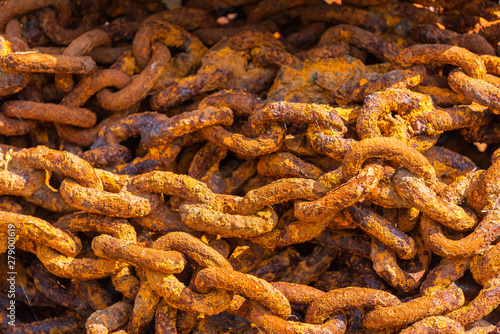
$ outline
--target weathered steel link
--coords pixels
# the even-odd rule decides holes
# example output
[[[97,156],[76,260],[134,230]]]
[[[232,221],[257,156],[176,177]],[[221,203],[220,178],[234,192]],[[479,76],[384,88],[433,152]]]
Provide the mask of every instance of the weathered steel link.
[[[175,58],[171,66],[175,68],[174,77],[182,78],[200,65],[202,56],[206,53],[207,49],[199,39],[191,34],[187,31],[173,24],[167,23],[163,21],[155,21],[151,20],[143,23],[141,27],[134,38],[132,45],[133,52],[139,68],[145,68],[151,58],[151,46],[156,40],[168,46],[175,47],[186,47],[186,53],[180,53]]]
[[[85,324],[86,331],[90,334],[111,333],[120,328],[127,323],[132,313],[133,307],[125,301],[121,301],[114,304],[103,310],[99,310],[91,314],[87,320]]]
[[[53,302],[73,310],[82,310],[89,307],[87,301],[78,294],[72,286],[66,288],[58,284],[57,277],[49,272],[39,261],[34,261],[30,268],[33,276],[33,280],[38,290]]]
[[[108,110],[120,110],[125,109],[138,102],[146,96],[153,88],[156,83],[163,75],[167,69],[171,57],[169,49],[161,43],[155,42],[153,45],[153,55],[150,62],[147,65],[128,85],[119,91],[114,93],[107,89],[101,90],[97,95],[98,103],[104,108]]]
[[[168,252],[152,250],[135,244],[129,241],[115,238],[106,235],[102,235],[93,239],[92,244],[92,248],[97,256],[123,262],[140,267],[155,270],[169,274],[178,273],[184,269],[185,261],[183,255],[177,252]]]
[[[65,0],[46,0],[44,1],[24,1],[20,4],[8,2],[2,4],[2,15],[0,21],[0,29],[3,29],[9,20],[20,14],[26,13],[34,10],[48,6],[53,6],[59,9],[59,19],[64,26],[70,20],[71,14],[71,9],[70,2]]]
[[[368,329],[375,330],[379,330],[395,328],[400,328],[406,324],[415,322],[429,316],[445,314],[456,309],[461,307],[465,301],[463,293],[461,289],[453,285],[448,288],[443,290],[438,290],[431,293],[397,305],[384,307],[367,312],[364,317],[364,324]]]
[[[115,261],[99,258],[98,259],[86,258],[82,259],[73,257],[65,256],[51,248],[42,244],[39,244],[36,249],[36,255],[47,269],[52,273],[60,277],[68,278],[87,279],[98,279],[110,276],[118,272],[122,268]]]
[[[0,211],[1,223],[1,232],[7,232],[10,224],[16,229],[19,236],[30,239],[53,248],[66,255],[71,256],[77,255],[80,251],[82,246],[80,240],[72,235],[60,229],[56,228],[49,223],[41,219],[31,216],[22,215],[4,211]]]
[[[26,149],[17,152],[13,158],[17,165],[27,166],[27,168],[40,169],[62,174],[77,181],[86,187],[102,189],[102,182],[92,167],[85,161],[73,154],[66,152],[50,149],[44,146],[38,146],[38,147]]]
[[[341,210],[348,207],[357,202],[373,190],[380,180],[382,176],[382,167],[380,162],[376,161],[366,165],[359,174],[341,186],[332,190],[322,198],[312,202],[297,202],[294,206],[294,215],[299,219],[308,222],[320,221],[332,217]]]
[[[374,158],[386,158],[393,163],[406,168],[420,177],[424,179],[425,184],[432,189],[436,181],[436,172],[425,157],[416,150],[407,146],[398,139],[387,137],[379,137],[381,138],[365,139],[359,142],[347,153],[345,158],[342,163],[342,170],[344,179],[348,179],[358,174],[366,160]]]
[[[76,208],[85,212],[112,216],[113,217],[132,218],[145,216],[151,212],[151,203],[146,199],[135,195],[125,190],[115,193],[93,188],[83,187],[74,181],[66,179],[62,183],[60,189],[60,194],[71,207]]]
[[[168,195],[176,195],[191,202],[207,204],[208,205],[217,208],[220,204],[216,195],[208,188],[206,184],[186,175],[180,175],[170,172],[155,171],[139,175],[131,179],[128,185],[129,188],[139,192],[162,193]]]
[[[196,230],[203,231],[207,233],[219,235],[226,238],[233,237],[249,238],[269,232],[274,228],[278,221],[278,216],[271,208],[267,208],[252,215],[244,216],[223,213],[209,208],[202,204],[182,204],[179,210],[183,223]]]
[[[259,301],[261,305],[266,307],[278,316],[287,319],[291,313],[291,308],[287,298],[270,284],[264,280],[255,277],[255,276],[242,273],[228,269],[212,267],[204,269],[197,274],[194,284],[200,292],[207,292],[214,288],[224,289],[230,291],[243,295],[253,300]]]
[[[336,289],[331,291],[316,299],[309,308],[306,314],[306,322],[321,323],[329,317],[329,315],[339,310],[362,307],[363,308],[374,308],[377,306],[387,307],[397,305],[401,303],[397,297],[389,293],[373,289],[359,288],[345,288],[341,289]]]
[[[157,271],[147,270],[147,279],[152,288],[160,295],[164,298],[167,303],[175,308],[207,314],[216,314],[228,308],[233,293],[220,289],[213,290],[204,294],[193,291],[192,288],[186,286],[173,275],[165,275]],[[231,268],[231,266],[224,257],[223,257],[212,248],[205,244],[200,240],[190,235],[179,232],[173,232],[162,237],[155,242],[153,246],[158,249],[175,249],[184,251],[200,265],[209,267],[214,266],[220,266],[226,268]]]
[[[397,54],[397,50],[395,46],[382,38],[368,31],[352,25],[338,25],[325,31],[320,40],[317,46],[324,46],[331,43],[338,42],[343,42],[348,44],[352,44],[361,49],[363,49],[374,55],[382,61],[393,61]]]
[[[187,233],[181,232],[173,232],[159,238],[154,242],[153,247],[157,249],[164,249],[162,250],[174,249],[183,252],[202,266],[211,267],[213,266],[225,268],[231,268],[231,266],[227,260],[219,253],[212,248],[205,244],[199,239]]]
[[[424,240],[428,246],[432,251],[441,256],[447,258],[467,258],[483,251],[497,238],[500,232],[497,227],[497,213],[499,209],[500,201],[498,198],[496,202],[487,212],[487,213],[472,232],[466,236],[457,240],[451,239],[445,235],[439,224],[426,215],[423,216],[420,222],[420,226]],[[444,198],[450,197],[450,201],[458,202],[464,199],[464,194],[470,184],[470,180],[464,178],[449,186],[448,192],[446,190],[440,195]]]
[[[0,96],[7,96],[15,93],[23,89],[29,83],[31,79],[31,75],[27,73],[12,72],[3,68],[0,65],[0,71],[1,75],[0,80],[0,85],[1,91]],[[6,36],[0,36],[0,59],[4,59],[8,55],[14,52],[15,47],[15,45],[12,45],[8,37]],[[15,50],[16,51],[26,51],[24,50]]]
[[[386,220],[372,211],[359,205],[354,205],[347,209],[348,217],[352,219],[359,228],[380,241],[390,248],[403,259],[412,259],[416,253],[415,242],[413,239],[393,226]]]
[[[401,51],[395,59],[395,62],[400,65],[405,67],[409,67],[414,64],[425,64],[433,62],[442,62],[461,67],[471,78],[482,79],[486,74],[486,67],[479,56],[463,48],[455,46],[443,44],[418,44],[409,47]]]
[[[425,186],[423,181],[410,173],[407,169],[401,168],[396,171],[393,179],[398,193],[409,206],[414,207],[431,218],[450,228],[459,231],[469,230],[473,228],[477,225],[477,219],[473,213],[469,213],[461,207],[443,200],[437,196],[430,189]],[[412,194],[412,196],[407,195]]]
[[[429,144],[434,145],[432,137],[443,132],[464,127],[470,127],[488,121],[489,112],[482,109],[476,110],[466,106],[456,106],[452,108],[438,108],[430,96],[413,92],[403,89],[389,89],[369,95],[365,100],[356,126],[359,135],[362,139],[379,137],[383,134],[400,139],[420,151],[430,149]],[[396,111],[401,118],[407,123],[401,123],[397,116],[392,121],[388,115],[391,111]]]
[[[471,333],[498,334],[500,326],[500,56],[500,5],[488,0],[455,1],[431,0],[300,0],[180,1],[181,6],[172,10],[173,1],[147,0],[82,0],[0,0],[0,333],[100,334],[195,333]],[[16,305],[15,327],[9,305]]]
[[[4,55],[1,60],[1,67],[6,70],[24,73],[58,73],[81,74],[91,74],[97,70],[97,66],[94,60],[90,56],[75,57],[60,55],[52,55],[34,52],[15,52]]]
[[[379,240],[373,239],[372,244],[372,250],[370,255],[373,262],[373,268],[377,273],[381,277],[391,286],[401,291],[408,292],[415,291],[422,282],[422,280],[428,270],[431,259],[431,253],[419,236],[415,238],[416,250],[416,254],[414,258],[401,265],[398,264],[396,253],[391,250]]]
[[[72,41],[64,51],[62,55],[74,57],[82,56],[88,53],[94,48],[102,45],[106,46],[110,46],[111,42],[110,36],[105,32],[101,30],[91,30],[81,35]],[[74,84],[71,74],[56,73],[55,78],[56,86],[58,90],[65,92],[69,92],[73,88]]]
[[[451,72],[448,78],[449,84],[453,90],[482,105],[490,107],[494,113],[498,114],[500,111],[498,111],[500,107],[499,100],[500,93],[498,85],[487,81],[487,78],[480,79],[469,76],[459,69],[456,69]]]
[[[96,115],[89,110],[84,108],[69,108],[61,105],[44,103],[40,103],[25,101],[9,101],[2,106],[1,112],[8,117],[16,117],[56,123],[70,125],[87,128],[93,126],[96,121]]]

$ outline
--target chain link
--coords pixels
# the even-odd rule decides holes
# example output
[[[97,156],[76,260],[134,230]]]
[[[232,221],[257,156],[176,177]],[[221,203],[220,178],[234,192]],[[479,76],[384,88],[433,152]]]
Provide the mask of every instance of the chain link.
[[[166,10],[164,2],[149,0],[125,1],[0,1],[0,255],[0,333],[144,334],[149,333],[498,333],[500,329],[500,125],[500,59],[498,55],[500,6],[490,1],[429,1],[346,0],[341,4],[310,0],[184,2],[184,7]]]

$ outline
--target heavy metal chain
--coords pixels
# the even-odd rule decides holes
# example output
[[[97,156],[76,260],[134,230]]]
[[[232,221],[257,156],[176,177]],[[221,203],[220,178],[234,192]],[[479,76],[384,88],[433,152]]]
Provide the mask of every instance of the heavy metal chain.
[[[328,4],[321,0],[237,1],[186,0],[183,7],[169,8],[170,1],[141,0],[133,1],[5,0],[0,2],[0,273],[0,333],[86,333],[90,334],[203,333],[500,333],[500,58],[496,47],[500,40],[500,4],[484,0],[465,1],[419,0],[412,1],[348,0]]]

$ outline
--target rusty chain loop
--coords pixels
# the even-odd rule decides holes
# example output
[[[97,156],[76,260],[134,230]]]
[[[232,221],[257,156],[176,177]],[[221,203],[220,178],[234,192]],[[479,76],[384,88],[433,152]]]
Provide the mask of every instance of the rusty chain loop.
[[[0,333],[94,334],[203,333],[404,333],[500,333],[500,7],[495,1],[280,0],[184,1],[175,9],[169,0],[84,0],[0,0]]]

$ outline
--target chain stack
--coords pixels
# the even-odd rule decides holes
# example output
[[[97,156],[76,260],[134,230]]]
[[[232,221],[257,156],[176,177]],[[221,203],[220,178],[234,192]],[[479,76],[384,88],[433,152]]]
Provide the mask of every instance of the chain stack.
[[[204,333],[449,333],[500,334],[500,97],[500,5],[490,0],[457,1],[429,0],[401,1],[373,0],[344,0],[342,4],[326,4],[323,0],[229,1],[186,0],[183,7],[167,10],[168,1],[132,0],[5,0],[0,2],[0,250],[0,332],[5,333],[85,333],[89,334]]]

